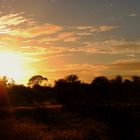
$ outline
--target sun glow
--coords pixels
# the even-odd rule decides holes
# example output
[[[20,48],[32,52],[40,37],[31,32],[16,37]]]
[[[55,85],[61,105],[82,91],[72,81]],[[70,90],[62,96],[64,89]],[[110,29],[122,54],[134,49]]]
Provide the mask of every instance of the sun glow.
[[[23,64],[22,61],[23,61],[21,55],[17,54],[19,53],[13,52],[0,52],[0,75],[2,76],[6,76],[14,79],[15,80],[19,81],[22,77],[23,79],[24,71],[25,69]]]

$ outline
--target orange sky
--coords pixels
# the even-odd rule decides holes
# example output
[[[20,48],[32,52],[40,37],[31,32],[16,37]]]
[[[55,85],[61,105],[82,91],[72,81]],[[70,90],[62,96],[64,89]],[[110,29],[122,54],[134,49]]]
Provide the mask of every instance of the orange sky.
[[[48,78],[50,83],[55,80],[70,74],[77,74],[82,81],[90,82],[95,76],[104,75],[109,77],[120,74],[125,76],[134,75],[140,75],[140,38],[138,29],[140,21],[139,18],[139,8],[138,4],[140,4],[137,0],[134,0],[133,3],[129,0],[125,3],[119,0],[117,2],[113,1],[103,2],[95,0],[94,1],[88,0],[86,2],[82,0],[67,0],[67,4],[65,0],[59,0],[53,1],[49,0],[43,1],[45,0],[21,0],[2,0],[0,3],[0,59],[1,66],[0,75],[7,75],[14,78],[18,83],[26,83],[30,77],[36,74],[40,74]]]

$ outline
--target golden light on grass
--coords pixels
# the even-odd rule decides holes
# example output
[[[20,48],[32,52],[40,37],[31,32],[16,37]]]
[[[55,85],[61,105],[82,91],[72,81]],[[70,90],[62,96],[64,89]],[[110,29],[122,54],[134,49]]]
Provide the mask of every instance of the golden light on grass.
[[[5,51],[7,52],[0,52],[0,75],[2,76],[6,76],[18,81],[19,80],[23,77],[25,68],[24,69],[23,61],[22,63],[23,59],[22,56],[15,52],[9,51]]]

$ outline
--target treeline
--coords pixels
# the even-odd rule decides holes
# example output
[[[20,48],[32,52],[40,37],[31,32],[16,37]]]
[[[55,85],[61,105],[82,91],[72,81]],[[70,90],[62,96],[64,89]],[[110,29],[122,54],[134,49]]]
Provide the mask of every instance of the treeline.
[[[140,113],[140,77],[135,76],[130,79],[124,79],[120,76],[117,76],[113,79],[109,79],[103,76],[97,77],[90,83],[85,83],[80,80],[77,75],[69,75],[62,79],[56,80],[54,86],[48,85],[48,79],[40,75],[35,75],[29,79],[28,86],[14,84],[16,83],[13,80],[9,81],[5,76],[0,82],[0,105],[6,103],[7,98],[1,98],[4,94],[8,95],[8,99],[10,103],[10,106],[28,106],[24,109],[17,109],[13,114],[18,118],[28,117],[34,120],[47,123],[57,124],[56,120],[59,122],[58,125],[64,125],[62,123],[68,122],[65,126],[69,127],[68,123],[70,123],[71,113],[78,117],[71,122],[75,124],[70,128],[77,127],[82,120],[87,119],[91,120],[92,118],[94,121],[92,128],[96,128],[95,124],[99,122],[101,126],[98,128],[103,128],[102,132],[109,135],[110,139],[117,140],[122,140],[126,139],[137,140],[139,139]],[[63,108],[57,112],[53,110],[53,111],[45,107],[46,104],[61,104]],[[94,130],[88,133],[89,137],[84,139],[96,139],[94,136]],[[67,120],[61,122],[62,116],[66,116],[70,115]],[[27,108],[31,105],[36,107],[31,107],[32,109]],[[4,111],[0,109],[2,115]]]
[[[65,108],[78,110],[81,109],[81,110],[88,109],[93,109],[94,107],[101,106],[119,106],[119,107],[132,105],[134,106],[139,104],[140,102],[140,77],[136,76],[132,77],[132,80],[125,79],[125,81],[121,76],[117,76],[116,78],[110,80],[103,76],[97,77],[89,84],[81,82],[76,75],[71,75],[64,78],[66,79],[61,79],[55,82],[54,91],[56,99],[62,104]]]
[[[120,76],[116,76],[115,78],[110,80],[107,78],[103,76],[97,77],[90,83],[85,83],[79,80],[78,76],[76,75],[69,75],[66,77],[62,79],[56,80],[54,86],[52,86],[47,84],[48,79],[42,76],[38,75],[34,76],[29,79],[28,87],[27,87],[23,85],[16,85],[12,80],[12,83],[8,83],[8,82],[5,77],[4,81],[0,81],[4,83],[3,85],[7,86],[7,90],[9,95],[10,103],[13,105],[36,105],[45,103],[58,104],[62,104],[64,108],[66,108],[70,110],[75,110],[87,108],[94,108],[94,107],[99,105],[108,106],[126,106],[133,105],[131,106],[139,105],[140,101],[140,77],[136,76],[133,76],[130,80],[126,79],[124,79]]]

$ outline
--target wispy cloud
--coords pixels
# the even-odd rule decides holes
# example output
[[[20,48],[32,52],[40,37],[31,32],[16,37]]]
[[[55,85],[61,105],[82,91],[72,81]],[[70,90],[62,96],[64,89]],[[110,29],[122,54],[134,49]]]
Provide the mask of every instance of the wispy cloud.
[[[77,36],[76,35],[74,32],[62,32],[64,33],[60,33],[58,36],[59,40],[63,40],[65,42],[71,42],[76,41],[80,38]]]
[[[103,25],[99,27],[99,30],[102,32],[108,31],[119,28],[116,26],[109,26]]]
[[[81,46],[73,47],[74,46],[69,47],[61,46],[57,47],[49,46],[47,47],[48,51],[49,54],[49,52],[54,53],[81,53],[98,54],[125,54],[130,55],[134,54],[133,55],[140,52],[140,41],[130,41],[119,39],[121,40],[112,39],[111,40],[99,41],[88,42],[84,42],[83,45],[81,42]]]
[[[19,25],[24,24],[22,23],[28,22],[28,19],[27,19],[21,15],[24,13],[16,13],[14,14],[4,15],[0,17],[0,34],[8,33],[8,34],[12,32],[12,30],[15,30],[13,29]]]
[[[77,47],[72,47],[74,46],[69,47],[63,46],[54,46],[49,44],[47,45],[43,45],[39,47],[40,44],[37,44],[39,45],[35,47],[36,41],[34,44],[34,47],[28,47],[33,43],[32,41],[30,45],[28,43],[26,44],[27,48],[23,47],[23,51],[33,56],[37,56],[36,57],[35,59],[40,56],[42,57],[49,58],[45,56],[49,56],[47,55],[52,56],[48,59],[55,57],[56,55],[58,56],[71,54],[75,55],[80,54],[99,54],[97,55],[108,54],[117,55],[124,54],[128,57],[136,56],[134,55],[140,52],[140,43],[139,41],[135,41],[117,40],[106,40],[102,42],[85,42],[85,44],[81,44],[81,46]]]
[[[73,42],[78,40],[81,38],[74,32],[68,32],[64,31],[62,32],[57,34],[53,36],[47,36],[41,39],[41,42],[44,43],[55,42],[59,41],[66,42]]]
[[[16,26],[27,21],[27,19],[26,19],[22,16],[20,15],[23,13],[19,13],[17,14],[11,14],[0,17],[0,21],[2,22],[0,22],[3,26],[4,23],[4,25],[13,26],[11,25]]]
[[[139,15],[136,13],[131,13],[129,14],[128,15],[128,16],[133,17],[135,17]]]
[[[39,25],[38,25],[32,28],[30,28],[26,30],[25,30],[24,34],[26,35],[24,36],[30,37],[34,37],[42,35],[49,35],[54,34],[60,31],[62,31],[63,27],[51,24],[45,23],[47,24]]]
[[[84,40],[85,38],[83,37],[91,36],[92,38],[93,33],[96,32],[100,33],[110,31],[119,27],[114,26],[105,25],[95,26],[61,26],[53,24],[47,23],[42,24],[35,21],[32,19],[24,17],[24,13],[15,13],[17,14],[13,14],[5,15],[0,17],[0,46],[3,47],[12,47],[19,51],[25,55],[30,57],[34,57],[35,62],[36,61],[40,61],[47,58],[50,59],[57,56],[57,57],[66,55],[70,55],[72,54],[74,55],[78,53],[91,54],[126,54],[129,56],[134,56],[135,54],[140,52],[140,42],[139,40],[135,41],[128,41],[124,39],[107,39],[103,41],[88,41],[88,39]]]
[[[105,25],[97,26],[94,25],[90,26],[82,26],[72,27],[78,30],[83,31],[96,32],[102,32],[111,31],[111,30],[119,28],[118,26]]]
[[[4,15],[0,17],[0,34],[9,34],[17,36],[23,36],[27,38],[28,37],[36,37],[42,35],[50,35],[58,32],[62,30],[64,28],[60,26],[47,23],[41,24],[37,24],[37,22],[32,19],[28,18],[27,19],[24,15],[24,13],[16,13],[14,14]],[[24,23],[24,27],[23,25]]]
[[[125,70],[130,71],[135,70],[139,70],[139,73],[140,71],[139,67],[140,69],[140,61],[132,59],[128,60],[118,60],[109,65],[109,68],[115,70]]]
[[[140,43],[139,39],[138,41],[129,41],[121,39],[120,40],[112,39],[110,40],[101,41],[91,42],[85,42],[85,46],[80,49],[83,50],[88,53],[93,53],[108,54],[124,54],[122,53],[128,54],[126,53],[130,54],[139,53],[140,51]]]

